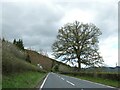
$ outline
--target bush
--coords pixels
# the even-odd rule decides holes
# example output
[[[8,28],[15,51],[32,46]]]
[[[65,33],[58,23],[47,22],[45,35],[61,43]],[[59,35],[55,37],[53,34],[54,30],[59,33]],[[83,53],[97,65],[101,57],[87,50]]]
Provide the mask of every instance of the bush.
[[[59,70],[59,65],[56,64],[53,68],[52,71],[54,72],[58,72]]]
[[[29,54],[27,54],[26,59],[27,62],[31,63],[31,62]]]

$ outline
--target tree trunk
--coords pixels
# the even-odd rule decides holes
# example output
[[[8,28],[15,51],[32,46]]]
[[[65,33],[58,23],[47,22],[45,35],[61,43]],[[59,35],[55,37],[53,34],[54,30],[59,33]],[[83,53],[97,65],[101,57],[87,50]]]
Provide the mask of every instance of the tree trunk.
[[[78,58],[78,69],[80,72],[81,68],[81,61],[79,56]]]

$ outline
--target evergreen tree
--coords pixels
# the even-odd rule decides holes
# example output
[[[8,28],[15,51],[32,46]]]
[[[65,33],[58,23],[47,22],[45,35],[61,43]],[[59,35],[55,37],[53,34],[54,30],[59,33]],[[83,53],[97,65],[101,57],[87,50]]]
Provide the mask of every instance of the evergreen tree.
[[[14,39],[13,44],[14,44],[19,48],[22,50],[24,50],[24,47],[22,39],[19,39],[17,42],[16,39]]]
[[[5,39],[3,37],[2,42],[5,42]]]
[[[16,44],[16,39],[14,39],[13,44],[17,45]]]

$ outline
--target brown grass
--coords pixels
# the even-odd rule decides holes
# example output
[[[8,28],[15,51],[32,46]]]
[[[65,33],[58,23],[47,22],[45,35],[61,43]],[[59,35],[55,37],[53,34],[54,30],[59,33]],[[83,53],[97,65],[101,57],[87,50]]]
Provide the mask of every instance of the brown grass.
[[[34,65],[31,64],[25,61],[26,56],[24,52],[25,51],[20,51],[16,46],[8,42],[3,42],[2,45],[2,74],[6,74],[19,72],[30,71],[41,71],[39,68]]]
[[[28,50],[27,49],[27,53],[28,53],[30,57],[31,63],[37,66],[37,64],[40,64],[43,68],[44,69],[48,71],[50,71],[51,70],[53,61],[49,59],[49,58],[38,53],[34,51]]]
[[[40,68],[36,65],[39,64],[43,67],[43,70],[41,71],[51,71],[56,64],[59,65],[59,71],[70,71],[70,66],[67,65],[57,61],[48,57],[42,55],[36,52],[37,51],[27,50],[23,51],[16,47],[16,46],[9,42],[3,42],[2,45],[2,50],[3,48],[2,53],[2,64],[3,64],[2,66],[3,74],[8,73],[20,72],[24,71],[33,70],[40,70]],[[26,62],[26,56],[29,54],[31,62],[31,63]]]
[[[53,68],[56,64],[59,65],[59,71],[70,71],[71,70],[70,66],[67,65],[61,62],[59,62],[56,60],[50,58],[46,56],[44,56],[40,54],[35,51],[27,50],[27,52],[30,56],[31,62],[32,63],[35,65],[40,64],[43,68],[44,69],[48,71],[54,70],[53,69]]]

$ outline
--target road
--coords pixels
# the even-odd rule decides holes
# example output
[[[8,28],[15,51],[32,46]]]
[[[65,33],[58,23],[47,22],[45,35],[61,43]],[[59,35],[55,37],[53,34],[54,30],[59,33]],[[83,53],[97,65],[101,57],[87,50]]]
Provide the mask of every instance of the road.
[[[98,89],[103,90],[118,90],[112,87],[97,83],[91,82],[86,80],[82,80],[77,78],[72,77],[59,74],[53,73],[49,73],[46,77],[41,86],[40,85],[40,90],[45,90],[46,88],[50,88],[48,89],[52,88],[50,89],[53,90],[53,88],[57,88],[58,89],[62,88],[62,90],[65,89],[69,88],[70,90],[70,88],[76,90],[100,90]]]

